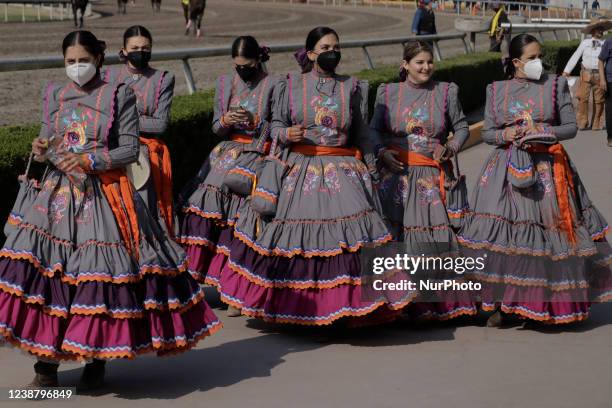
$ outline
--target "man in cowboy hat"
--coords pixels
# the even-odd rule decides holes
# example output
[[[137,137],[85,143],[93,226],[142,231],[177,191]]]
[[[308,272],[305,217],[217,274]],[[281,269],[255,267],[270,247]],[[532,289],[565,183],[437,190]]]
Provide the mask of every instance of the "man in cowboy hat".
[[[583,40],[568,62],[564,70],[563,75],[568,77],[580,59],[582,60],[580,75],[580,84],[576,94],[578,101],[578,109],[577,116],[578,126],[580,130],[586,129],[589,124],[589,100],[592,92],[594,105],[593,110],[593,119],[591,124],[592,130],[603,130],[603,117],[605,97],[605,91],[601,86],[600,76],[598,66],[598,59],[604,43],[602,39],[604,32],[611,27],[607,25],[611,22],[604,20],[594,20],[582,30],[584,33],[591,34],[591,38]]]
[[[605,112],[607,135],[607,142],[608,146],[612,147],[612,39],[607,39],[603,45],[599,57],[598,66],[600,86],[606,94],[607,92],[605,103],[606,103]],[[607,25],[602,26],[606,30],[612,29],[612,21],[606,20]]]

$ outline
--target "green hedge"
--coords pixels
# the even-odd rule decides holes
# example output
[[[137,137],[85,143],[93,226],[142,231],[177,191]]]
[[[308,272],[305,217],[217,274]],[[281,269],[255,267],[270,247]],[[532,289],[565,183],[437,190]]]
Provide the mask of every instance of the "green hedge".
[[[542,57],[543,63],[549,72],[553,72],[560,75],[574,52],[580,44],[580,40],[575,40],[573,41],[557,41],[545,43]],[[573,75],[578,76],[580,71],[580,64],[577,64],[572,73]]]
[[[210,131],[212,119],[213,91],[209,90],[192,95],[178,96],[174,98],[171,116],[171,124],[164,139],[168,144],[172,154],[175,185],[176,192],[195,174],[213,146],[220,141]],[[465,111],[469,112],[482,106],[484,102],[486,84],[502,78],[500,55],[493,53],[479,53],[455,57],[436,63],[435,79],[454,82],[459,84],[461,101]],[[5,198],[0,203],[0,220],[4,220],[11,207],[18,188],[16,177],[25,169],[25,161],[30,150],[30,142],[38,133],[39,125],[26,125],[0,127],[0,188]],[[544,61],[550,72],[560,73],[569,58],[577,46],[578,42],[549,42],[544,45]],[[373,106],[378,86],[382,83],[398,81],[398,66],[388,66],[373,70],[367,70],[356,73],[357,77],[370,81],[369,103]],[[36,166],[39,172],[41,166]]]

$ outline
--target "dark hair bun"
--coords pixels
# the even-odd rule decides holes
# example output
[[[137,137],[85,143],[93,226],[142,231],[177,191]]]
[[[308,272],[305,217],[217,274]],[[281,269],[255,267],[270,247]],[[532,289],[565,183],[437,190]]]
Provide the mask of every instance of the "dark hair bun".
[[[270,58],[270,48],[265,46],[262,46],[260,49],[260,61],[263,62],[267,62]]]

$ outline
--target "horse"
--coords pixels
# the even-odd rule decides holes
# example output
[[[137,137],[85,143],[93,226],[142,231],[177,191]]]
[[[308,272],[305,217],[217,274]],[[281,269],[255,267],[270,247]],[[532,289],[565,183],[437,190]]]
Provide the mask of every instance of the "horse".
[[[82,28],[83,26],[83,20],[85,11],[89,0],[71,0],[74,22],[74,26],[77,27]],[[80,10],[80,19],[79,24],[77,24],[77,10]]]

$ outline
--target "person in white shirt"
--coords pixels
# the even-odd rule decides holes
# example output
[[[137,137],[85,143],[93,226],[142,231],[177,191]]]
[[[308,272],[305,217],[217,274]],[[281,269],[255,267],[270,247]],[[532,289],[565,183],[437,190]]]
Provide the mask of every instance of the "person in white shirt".
[[[589,124],[589,101],[591,93],[593,93],[593,119],[591,125],[592,130],[603,130],[603,117],[605,97],[605,92],[600,85],[600,81],[598,67],[598,58],[604,42],[602,38],[604,32],[607,28],[607,21],[597,21],[590,24],[582,30],[584,33],[591,34],[591,38],[583,40],[568,62],[562,74],[568,78],[580,59],[582,60],[580,75],[580,81],[579,88],[576,94],[578,101],[577,121],[579,129],[583,130],[587,128]]]

